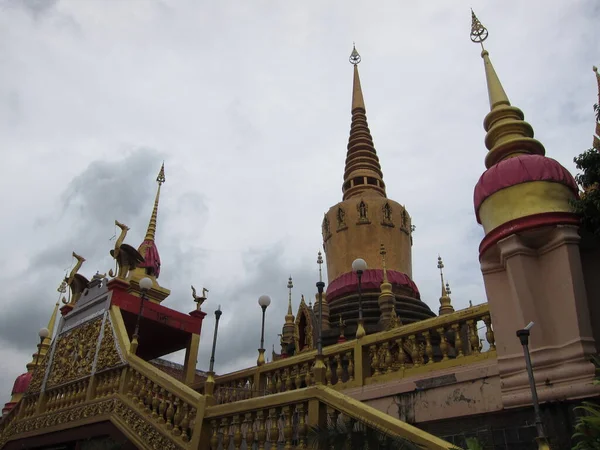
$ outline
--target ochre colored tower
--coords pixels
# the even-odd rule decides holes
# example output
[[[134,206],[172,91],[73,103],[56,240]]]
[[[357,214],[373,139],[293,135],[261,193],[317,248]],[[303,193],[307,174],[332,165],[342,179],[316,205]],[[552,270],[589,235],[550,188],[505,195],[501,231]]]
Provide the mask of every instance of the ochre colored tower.
[[[590,304],[596,302],[599,285],[585,272],[594,267],[597,279],[598,255],[583,260],[578,217],[572,211],[570,202],[578,197],[578,187],[572,175],[556,160],[546,157],[543,145],[535,139],[532,127],[525,121],[523,112],[511,104],[490,60],[488,51],[482,48],[482,52],[489,94],[490,111],[485,118],[486,170],[479,179],[474,192],[474,205],[478,222],[483,225],[485,236],[480,246],[480,262],[497,342],[498,366],[501,379],[502,402],[505,408],[531,404],[531,396],[521,344],[514,333],[532,320],[536,325],[531,331],[530,346],[540,401],[551,401],[586,397],[598,391],[592,384],[595,370],[588,357],[596,352],[590,316]],[[471,39],[480,44],[487,38],[487,31],[473,13]]]
[[[366,118],[366,110],[357,66],[360,61],[360,56],[354,47],[350,60],[353,65],[352,119],[342,189],[343,194],[342,201],[329,209],[322,222],[322,231],[327,264],[328,284],[326,295],[330,310],[330,322],[337,339],[340,316],[348,323],[351,334],[357,318],[357,277],[352,272],[352,262],[357,258],[363,258],[369,267],[362,276],[362,285],[364,294],[363,309],[367,333],[381,328],[381,312],[377,302],[383,277],[382,262],[380,252],[381,244],[386,250],[387,276],[396,297],[397,314],[405,324],[430,317],[434,315],[426,305],[420,301],[418,289],[412,280],[411,238],[411,218],[405,207],[387,197],[383,174]]]

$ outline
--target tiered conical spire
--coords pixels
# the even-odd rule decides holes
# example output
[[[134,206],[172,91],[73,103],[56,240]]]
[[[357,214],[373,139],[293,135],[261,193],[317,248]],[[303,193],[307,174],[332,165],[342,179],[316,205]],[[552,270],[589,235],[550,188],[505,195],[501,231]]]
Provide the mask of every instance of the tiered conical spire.
[[[594,107],[596,114],[596,123],[595,134],[593,138],[593,148],[600,150],[600,72],[599,74],[598,69],[595,65],[592,70],[595,72],[598,86],[598,103],[594,105]]]
[[[155,200],[152,213],[144,240],[138,250],[145,260],[139,267],[145,268],[148,274],[157,278],[160,273],[160,257],[155,242],[155,238],[157,223],[158,208],[160,196],[161,187],[165,180],[164,163],[163,163],[156,180],[158,184]]]
[[[156,180],[158,184],[153,210],[151,216],[147,230],[145,240],[149,240],[154,241],[155,237],[157,222],[158,207],[159,203],[161,186],[166,181],[165,177],[164,168],[164,163],[163,163],[160,170]]]
[[[345,166],[343,189],[343,200],[360,195],[372,195],[386,197],[385,187],[381,168],[366,119],[366,110],[357,66],[362,59],[354,47],[349,61],[354,65],[354,73],[352,103],[352,119]]]
[[[482,47],[481,55],[484,61],[489,100],[491,110],[484,120],[484,127],[487,133],[485,143],[489,151],[485,161],[486,167],[489,168],[504,159],[521,154],[530,154],[545,155],[545,150],[542,144],[533,138],[534,132],[530,124],[524,121],[524,114],[520,109],[512,106],[491,62],[488,51],[484,49],[483,42],[488,36],[488,32],[472,11],[471,40],[476,43],[480,43]]]

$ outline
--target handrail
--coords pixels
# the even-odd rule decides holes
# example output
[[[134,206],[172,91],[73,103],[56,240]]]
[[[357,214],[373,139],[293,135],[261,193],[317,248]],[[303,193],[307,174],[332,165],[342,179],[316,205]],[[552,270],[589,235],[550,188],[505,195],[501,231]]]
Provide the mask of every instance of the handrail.
[[[294,405],[301,406],[302,416],[308,410],[303,407],[305,403],[315,400],[350,418],[366,424],[389,436],[406,439],[426,449],[437,450],[447,450],[452,448],[451,444],[359,401],[348,397],[325,385],[317,385],[298,390],[276,394],[269,396],[238,401],[238,402],[208,407],[204,416],[206,420],[217,424],[225,422],[229,426],[228,418],[233,416],[233,424],[241,417],[245,417],[248,423],[254,418],[247,416],[260,411],[269,411],[269,417],[279,417],[278,409],[282,407],[283,414],[290,414],[284,409]],[[270,412],[276,410],[275,416]]]
[[[326,368],[326,384],[338,390],[357,387],[398,377],[404,377],[453,366],[476,363],[496,356],[495,341],[488,304],[484,303],[448,314],[397,327],[390,330],[378,332],[359,339],[325,347],[323,351]],[[297,389],[315,384],[312,368],[317,352],[313,350],[259,366],[252,367],[215,377],[213,391],[216,403],[226,403],[240,401],[253,396],[264,395]],[[490,348],[484,349],[480,340],[478,323],[485,323],[485,337]],[[204,381],[192,386],[203,392]]]

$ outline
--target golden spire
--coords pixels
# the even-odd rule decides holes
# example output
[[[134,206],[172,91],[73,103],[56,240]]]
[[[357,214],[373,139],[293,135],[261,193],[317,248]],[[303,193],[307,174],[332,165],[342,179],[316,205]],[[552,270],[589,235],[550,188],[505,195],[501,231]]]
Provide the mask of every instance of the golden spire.
[[[38,350],[35,354],[34,352],[32,361],[26,365],[28,371],[30,372],[34,371],[36,366],[40,364],[47,353],[50,347],[55,327],[59,309],[60,300],[66,291],[67,287],[67,283],[64,279],[57,289],[59,295],[56,303],[47,326],[46,328],[48,332],[47,336],[43,338],[39,337],[41,342],[38,345]]]
[[[350,134],[348,143],[343,186],[343,200],[359,195],[373,195],[386,197],[385,186],[379,160],[376,153],[366,118],[366,110],[357,66],[362,60],[354,45],[349,60],[354,67],[352,99],[352,117]]]
[[[437,266],[440,271],[441,283],[441,292],[439,314],[442,315],[448,314],[454,312],[454,308],[451,304],[451,300],[449,296],[450,292],[448,283],[444,284],[444,280],[443,271],[444,265],[441,256],[438,256],[438,262]]]
[[[504,159],[521,154],[532,154],[545,155],[545,150],[542,144],[533,138],[534,134],[531,125],[524,121],[524,114],[520,109],[512,106],[491,62],[488,51],[484,49],[483,42],[488,38],[488,32],[475,15],[472,10],[471,41],[481,44],[482,48],[481,56],[484,62],[490,107],[490,111],[484,121],[484,128],[486,132],[485,144],[489,151],[485,160],[486,167],[489,168]]]
[[[154,241],[155,237],[157,222],[157,217],[161,186],[166,180],[164,170],[164,161],[160,170],[156,180],[158,183],[158,188],[156,194],[154,205],[151,217],[149,223],[146,235],[144,241]]]
[[[595,134],[593,138],[593,148],[600,150],[600,74],[597,67],[593,65],[593,71],[595,72],[597,81],[598,89],[598,103],[594,105],[594,109],[596,113],[596,123]]]

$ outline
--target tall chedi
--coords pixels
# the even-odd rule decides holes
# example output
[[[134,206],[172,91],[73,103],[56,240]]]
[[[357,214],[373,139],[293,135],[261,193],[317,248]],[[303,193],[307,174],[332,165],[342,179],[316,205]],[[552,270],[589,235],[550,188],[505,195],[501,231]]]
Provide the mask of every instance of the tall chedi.
[[[503,405],[509,407],[531,404],[531,396],[521,343],[514,333],[532,320],[535,324],[529,339],[540,401],[548,401],[581,398],[598,393],[592,384],[594,369],[588,358],[597,351],[592,333],[592,321],[597,328],[600,323],[590,315],[589,301],[600,292],[600,284],[586,275],[587,268],[598,267],[599,260],[596,253],[593,261],[584,262],[582,258],[578,218],[572,211],[571,203],[578,195],[578,188],[572,175],[556,160],[546,157],[544,146],[534,138],[533,128],[525,121],[523,112],[511,104],[483,45],[489,33],[472,13],[471,40],[481,44],[489,97],[490,111],[484,119],[485,143],[488,150],[485,160],[486,170],[479,179],[474,192],[474,203],[477,220],[483,227],[485,236],[480,246],[480,261],[496,336]]]
[[[327,264],[328,284],[326,296],[330,311],[331,334],[332,339],[338,339],[340,318],[348,324],[348,335],[354,335],[358,317],[358,278],[352,271],[352,262],[358,258],[364,259],[368,267],[362,275],[363,309],[364,325],[367,333],[378,331],[385,326],[381,319],[381,312],[378,298],[381,293],[380,286],[383,281],[383,269],[379,246],[384,245],[386,252],[387,277],[394,295],[396,314],[405,324],[428,318],[434,315],[420,299],[418,289],[412,280],[411,241],[411,218],[403,206],[387,197],[383,174],[367,122],[365,104],[358,69],[361,58],[355,47],[350,57],[353,66],[352,115],[342,189],[342,201],[329,209],[322,222],[322,231]]]

